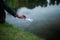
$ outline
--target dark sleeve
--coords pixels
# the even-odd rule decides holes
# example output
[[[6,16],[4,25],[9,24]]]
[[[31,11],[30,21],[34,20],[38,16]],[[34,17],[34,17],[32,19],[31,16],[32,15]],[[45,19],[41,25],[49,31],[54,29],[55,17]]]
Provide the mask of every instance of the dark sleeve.
[[[15,11],[11,8],[3,1],[2,0],[2,5],[5,10],[15,17],[17,17],[18,16]]]

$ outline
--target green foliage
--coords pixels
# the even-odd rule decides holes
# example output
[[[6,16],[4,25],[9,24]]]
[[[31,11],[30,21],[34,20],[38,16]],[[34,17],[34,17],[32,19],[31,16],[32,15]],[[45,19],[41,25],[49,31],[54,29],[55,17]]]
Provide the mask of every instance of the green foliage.
[[[16,0],[5,0],[6,3],[11,7],[16,10],[18,6],[18,4]]]
[[[23,31],[21,28],[18,28],[10,24],[6,23],[4,24],[0,24],[0,40],[39,40],[41,39],[31,33]]]

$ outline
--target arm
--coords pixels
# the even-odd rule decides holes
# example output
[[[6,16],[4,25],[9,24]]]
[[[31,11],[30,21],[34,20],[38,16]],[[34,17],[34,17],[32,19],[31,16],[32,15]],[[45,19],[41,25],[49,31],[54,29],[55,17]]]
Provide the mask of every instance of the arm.
[[[1,1],[2,5],[5,10],[9,12],[9,13],[15,17],[17,17],[18,16],[15,11],[11,8],[2,0]]]
[[[15,11],[6,4],[5,3],[3,0],[0,0],[0,2],[3,8],[7,11],[12,15],[15,17],[22,18],[20,19],[25,19],[27,17],[24,15],[17,15]]]

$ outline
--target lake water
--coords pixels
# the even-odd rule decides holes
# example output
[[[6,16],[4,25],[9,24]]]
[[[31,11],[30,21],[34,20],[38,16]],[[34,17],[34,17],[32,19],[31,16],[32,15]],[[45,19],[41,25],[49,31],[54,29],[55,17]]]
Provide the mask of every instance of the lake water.
[[[37,27],[37,28],[44,24],[48,24],[49,22],[53,22],[60,21],[60,4],[58,5],[51,3],[53,4],[49,5],[50,1],[48,0],[47,0],[48,2],[46,7],[41,7],[41,5],[35,6],[34,8],[30,9],[26,7],[22,7],[18,9],[17,10],[17,14],[19,15],[23,14],[27,16],[27,18],[31,18],[33,21],[32,22],[22,19],[16,18],[8,14],[7,13],[6,20],[6,21],[16,26],[24,29],[28,27],[29,29],[31,25],[31,27],[34,26],[32,27]]]
[[[26,15],[27,18],[31,18],[27,20],[24,20],[24,19],[19,19],[19,18],[16,18],[12,16],[9,14],[6,15],[6,21],[12,24],[14,24],[16,26],[25,30],[28,30],[29,32],[33,32],[34,34],[37,34],[38,36],[42,36],[46,38],[46,35],[47,35],[47,37],[50,37],[50,35],[51,35],[51,37],[54,37],[52,36],[54,34],[54,31],[55,33],[60,32],[60,4],[59,5],[60,1],[57,1],[57,4],[55,4],[56,3],[56,0],[55,3],[54,2],[53,0],[51,0],[51,4],[49,0],[47,0],[48,1],[47,6],[44,4],[46,7],[41,7],[42,5],[40,4],[40,5],[34,7],[34,8],[30,9],[28,7],[21,7],[21,8],[17,9],[17,13],[19,15],[23,14]],[[30,20],[29,22],[28,20]],[[58,29],[59,31],[57,31]],[[57,32],[55,32],[56,30]],[[56,38],[58,37],[56,36]],[[50,3],[50,4],[49,4]],[[31,19],[31,20],[30,20]],[[52,33],[52,34],[51,34]]]

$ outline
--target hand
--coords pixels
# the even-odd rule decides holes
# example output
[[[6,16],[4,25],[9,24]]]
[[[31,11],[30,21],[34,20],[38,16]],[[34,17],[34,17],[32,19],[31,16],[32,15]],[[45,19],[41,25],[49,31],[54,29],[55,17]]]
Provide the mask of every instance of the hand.
[[[18,18],[25,19],[27,17],[24,15],[18,15]]]

